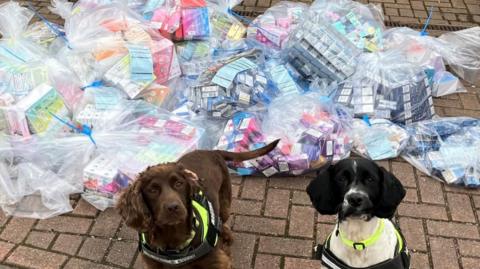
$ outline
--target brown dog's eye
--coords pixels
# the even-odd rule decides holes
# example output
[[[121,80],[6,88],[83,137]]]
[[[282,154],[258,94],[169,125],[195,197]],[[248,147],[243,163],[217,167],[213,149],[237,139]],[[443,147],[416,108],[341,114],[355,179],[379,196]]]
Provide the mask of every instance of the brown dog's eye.
[[[157,188],[150,188],[149,187],[148,192],[152,194],[157,194],[159,192]]]
[[[176,187],[174,188],[179,188],[183,187],[184,183],[182,180],[177,180],[179,181],[176,181],[174,185]]]

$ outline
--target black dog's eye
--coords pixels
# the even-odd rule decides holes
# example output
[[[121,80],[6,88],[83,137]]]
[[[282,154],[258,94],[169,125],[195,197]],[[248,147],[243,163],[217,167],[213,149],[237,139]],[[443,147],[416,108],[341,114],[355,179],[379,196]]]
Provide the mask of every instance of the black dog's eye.
[[[368,183],[370,183],[374,182],[373,178],[369,177],[368,177],[364,180]]]
[[[174,188],[179,188],[183,187],[184,183],[182,180],[177,180],[174,185],[176,187]]]
[[[337,180],[342,183],[343,183],[347,182],[347,178],[343,176],[342,177],[338,177]]]

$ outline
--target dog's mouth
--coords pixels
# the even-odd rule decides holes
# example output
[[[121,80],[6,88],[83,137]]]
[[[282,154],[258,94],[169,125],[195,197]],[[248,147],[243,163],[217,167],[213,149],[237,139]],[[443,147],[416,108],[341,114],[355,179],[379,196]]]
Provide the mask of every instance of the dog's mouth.
[[[161,217],[155,221],[156,224],[160,226],[174,226],[182,224],[186,222],[187,220],[187,215],[183,213],[168,213],[166,214],[162,214],[160,215]]]
[[[353,207],[349,205],[342,205],[340,210],[339,213],[339,221],[345,220],[345,219],[350,217],[362,219],[366,221],[370,220],[373,216],[373,208],[369,207]]]

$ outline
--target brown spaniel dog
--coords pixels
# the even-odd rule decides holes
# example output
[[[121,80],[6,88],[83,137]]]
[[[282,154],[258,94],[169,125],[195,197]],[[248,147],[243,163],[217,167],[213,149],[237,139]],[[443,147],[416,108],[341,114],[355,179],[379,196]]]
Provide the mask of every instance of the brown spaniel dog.
[[[147,268],[164,269],[174,268],[189,269],[231,269],[232,265],[229,248],[233,241],[230,229],[225,224],[229,219],[232,192],[229,174],[225,161],[233,161],[238,162],[258,157],[267,154],[278,145],[278,140],[262,148],[249,152],[235,153],[223,151],[209,151],[199,150],[186,154],[175,163],[160,164],[149,168],[140,174],[137,180],[122,193],[117,204],[117,208],[127,225],[144,234],[144,241],[154,250],[182,250],[187,248],[194,249],[202,245],[202,237],[199,232],[194,233],[195,229],[195,216],[192,206],[192,198],[201,191],[210,203],[215,215],[219,217],[223,225],[219,226],[218,243],[207,254],[186,264],[174,265],[162,262],[143,253],[143,260]]]

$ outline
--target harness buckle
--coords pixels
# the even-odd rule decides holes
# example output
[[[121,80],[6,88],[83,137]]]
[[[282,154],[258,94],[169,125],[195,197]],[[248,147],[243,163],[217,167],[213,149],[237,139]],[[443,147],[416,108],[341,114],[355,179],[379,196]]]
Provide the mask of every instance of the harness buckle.
[[[353,248],[356,250],[361,251],[365,249],[366,247],[364,243],[358,242],[354,242],[353,244]]]

